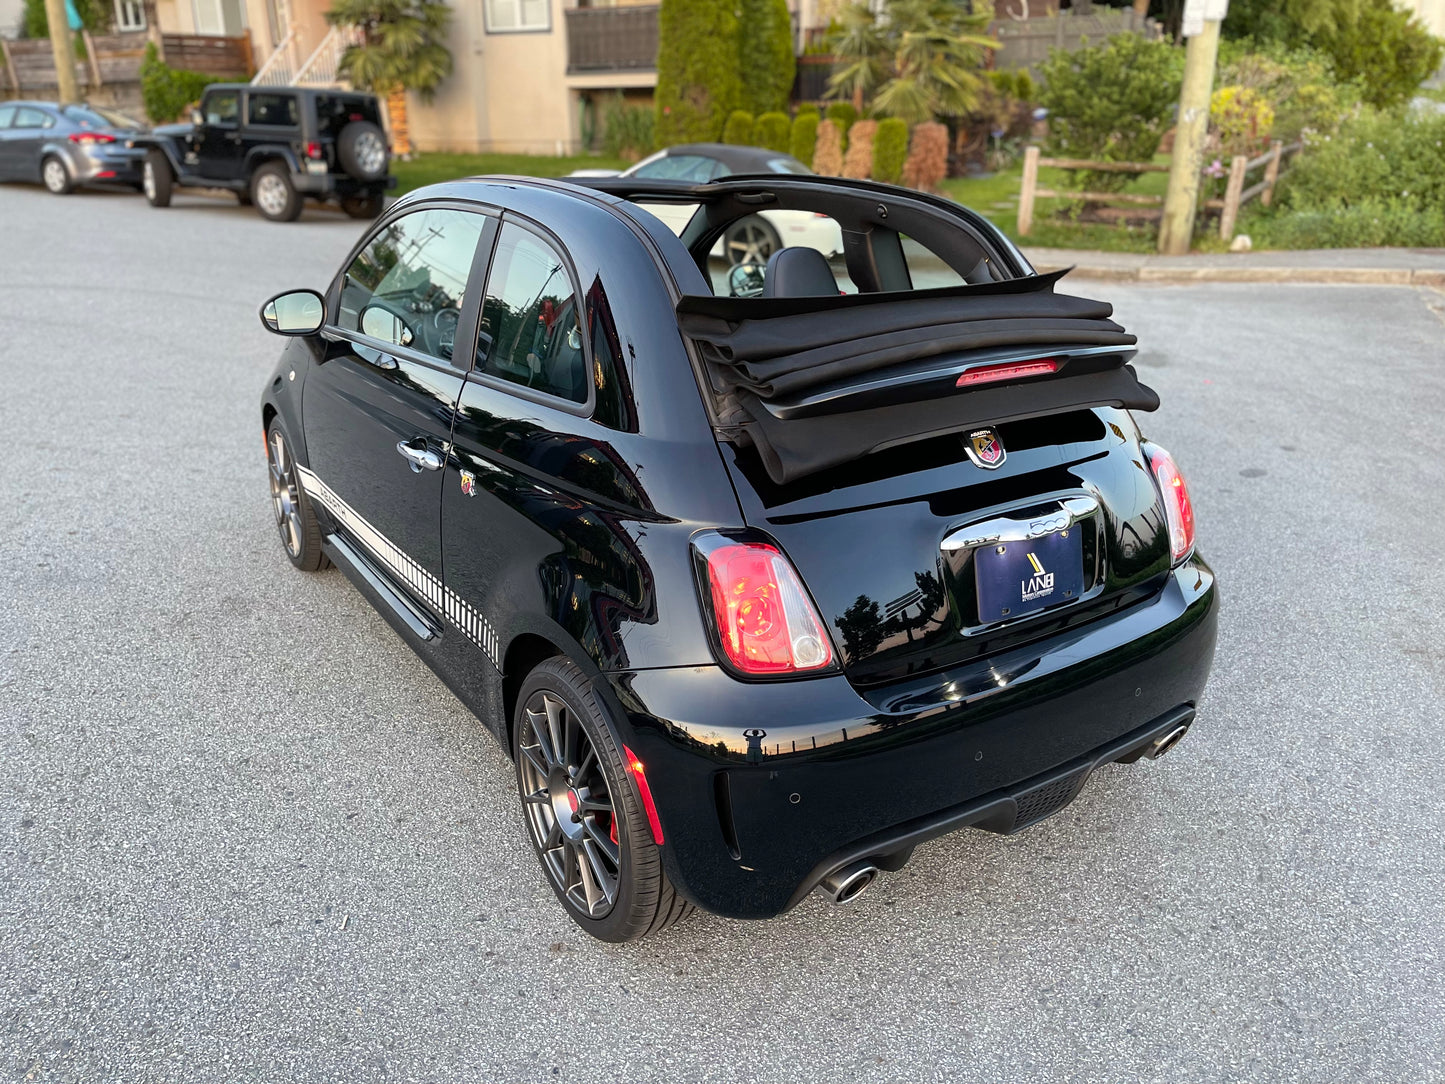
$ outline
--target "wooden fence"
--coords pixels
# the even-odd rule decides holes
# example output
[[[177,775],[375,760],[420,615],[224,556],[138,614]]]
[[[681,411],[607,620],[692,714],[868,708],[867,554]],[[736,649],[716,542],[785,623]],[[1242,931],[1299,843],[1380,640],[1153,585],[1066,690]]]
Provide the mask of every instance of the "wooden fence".
[[[1051,49],[1076,50],[1082,46],[1095,44],[1112,35],[1128,31],[1137,31],[1152,39],[1161,36],[1160,26],[1155,20],[1139,17],[1129,8],[1115,10],[1098,8],[1083,14],[1074,8],[1046,16],[1021,19],[997,19],[988,31],[1001,45],[995,52],[993,66],[1000,69],[1033,68],[1046,59]]]
[[[144,31],[93,36],[84,30],[80,31],[85,57],[76,61],[76,83],[92,90],[108,85],[139,82],[139,71],[148,42],[156,40],[162,59],[172,67],[200,72],[218,81],[249,78],[254,69],[250,35],[226,36],[167,34],[153,36]],[[0,88],[17,94],[37,90],[54,90],[58,86],[51,43],[48,38],[16,40],[0,39]]]
[[[1157,195],[1116,192],[1062,191],[1038,187],[1038,170],[1044,166],[1066,169],[1124,173],[1169,172],[1171,165],[1156,163],[1104,162],[1061,158],[1043,158],[1038,146],[1029,146],[1025,152],[1017,220],[1018,235],[1027,237],[1032,229],[1036,199],[1057,198],[1103,203],[1117,203],[1161,208],[1165,197]],[[1232,157],[1225,197],[1203,200],[1202,207],[1220,211],[1219,236],[1226,242],[1233,239],[1240,208],[1256,197],[1266,207],[1271,204],[1276,183],[1286,155],[1293,154],[1301,148],[1300,142],[1288,145],[1276,140],[1265,153],[1253,159],[1242,156]],[[1249,172],[1264,168],[1263,179],[1246,189],[1245,181]]]

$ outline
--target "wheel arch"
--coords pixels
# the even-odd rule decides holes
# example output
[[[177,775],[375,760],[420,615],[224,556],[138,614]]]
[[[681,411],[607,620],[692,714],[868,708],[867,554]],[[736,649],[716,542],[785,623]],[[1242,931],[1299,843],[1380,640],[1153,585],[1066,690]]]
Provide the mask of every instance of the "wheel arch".
[[[244,170],[248,185],[255,172],[269,162],[280,161],[291,173],[300,173],[301,169],[294,153],[290,148],[277,145],[260,145],[248,151],[244,166]]]

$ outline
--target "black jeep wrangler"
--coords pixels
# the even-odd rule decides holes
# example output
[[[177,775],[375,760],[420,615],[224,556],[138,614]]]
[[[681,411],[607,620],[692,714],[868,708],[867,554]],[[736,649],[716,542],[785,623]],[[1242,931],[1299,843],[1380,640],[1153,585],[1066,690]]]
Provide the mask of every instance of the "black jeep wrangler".
[[[277,87],[217,83],[206,88],[199,109],[192,111],[192,123],[163,126],[133,140],[130,146],[147,149],[142,172],[143,189],[151,206],[168,207],[175,186],[230,189],[243,204],[253,204],[264,217],[276,221],[293,221],[299,217],[306,197],[335,202],[351,217],[369,219],[381,214],[385,191],[397,184],[389,172],[390,151],[380,121],[378,100],[372,95],[328,88]]]

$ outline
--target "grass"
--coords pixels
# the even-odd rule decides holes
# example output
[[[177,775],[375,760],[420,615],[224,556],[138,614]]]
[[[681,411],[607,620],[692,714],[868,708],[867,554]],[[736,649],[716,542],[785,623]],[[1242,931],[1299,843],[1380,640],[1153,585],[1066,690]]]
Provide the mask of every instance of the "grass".
[[[492,174],[556,177],[581,169],[623,169],[628,163],[621,160],[594,155],[566,156],[562,157],[518,154],[466,154],[427,153],[415,155],[410,161],[393,161],[391,169],[398,179],[398,187],[392,191],[392,195],[399,195],[423,186],[470,176]]]

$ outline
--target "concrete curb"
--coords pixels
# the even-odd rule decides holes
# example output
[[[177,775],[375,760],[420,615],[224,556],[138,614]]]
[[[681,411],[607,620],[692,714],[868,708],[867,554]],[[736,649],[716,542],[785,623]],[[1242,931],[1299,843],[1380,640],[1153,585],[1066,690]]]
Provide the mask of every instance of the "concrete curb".
[[[1445,289],[1445,269],[1282,267],[1183,267],[1151,266],[1127,267],[1080,264],[1074,266],[1069,276],[1096,280],[1160,284],[1221,283],[1352,284],[1383,286],[1422,286]],[[1040,273],[1061,270],[1069,264],[1039,264],[1035,266]]]

